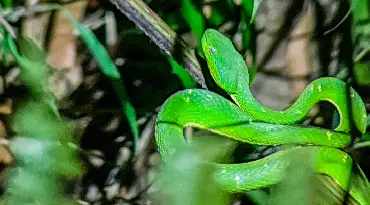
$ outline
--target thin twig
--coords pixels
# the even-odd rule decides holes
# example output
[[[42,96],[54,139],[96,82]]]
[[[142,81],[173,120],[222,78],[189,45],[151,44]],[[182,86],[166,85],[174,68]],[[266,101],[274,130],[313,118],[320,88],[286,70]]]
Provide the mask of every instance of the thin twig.
[[[3,16],[4,15],[0,15],[0,25],[3,25],[5,29],[13,38],[17,38],[16,32],[14,30],[11,25],[7,22]]]
[[[336,30],[339,26],[343,24],[345,20],[347,20],[351,13],[355,7],[357,3],[357,0],[353,0],[351,5],[349,9],[345,15],[340,21],[339,23],[338,23],[332,28],[324,32],[324,35],[327,35]]]
[[[357,63],[358,62],[366,55],[370,52],[370,48],[368,48],[370,47],[366,48],[359,53],[355,58],[354,62]]]
[[[370,141],[366,141],[364,142],[360,142],[353,145],[352,149],[359,149],[367,147],[370,147]]]
[[[168,55],[173,56],[177,59],[181,59],[179,63],[184,66],[187,71],[202,87],[206,88],[205,80],[200,67],[199,63],[196,58],[194,50],[187,47],[185,42],[180,38],[177,35],[164,21],[141,0],[110,0],[110,2],[116,6],[125,16],[136,24],[162,51]],[[181,58],[177,58],[176,54],[177,50],[174,48],[179,48],[179,53]]]
[[[27,7],[21,6],[10,9],[5,9],[4,11],[0,12],[9,22],[16,22],[20,20],[21,18],[29,16],[33,16],[33,15],[42,13],[47,12],[51,12],[49,11],[54,10],[54,8],[50,8],[50,5],[52,4],[39,4],[31,6]]]

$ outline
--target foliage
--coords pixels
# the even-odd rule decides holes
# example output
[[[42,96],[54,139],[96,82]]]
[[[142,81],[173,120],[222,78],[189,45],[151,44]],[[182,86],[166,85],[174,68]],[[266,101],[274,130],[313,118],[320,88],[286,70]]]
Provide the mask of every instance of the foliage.
[[[13,128],[18,135],[10,142],[10,148],[16,160],[17,166],[8,171],[7,189],[2,202],[4,204],[47,204],[60,203],[75,204],[71,201],[68,201],[62,197],[62,188],[59,184],[61,179],[62,181],[80,174],[81,168],[75,156],[75,150],[71,149],[68,145],[71,139],[71,134],[68,127],[59,114],[56,105],[53,94],[48,91],[47,84],[48,77],[45,56],[41,50],[29,39],[23,39],[19,41],[20,47],[20,53],[18,53],[16,46],[11,37],[7,33],[3,31],[3,35],[5,39],[3,43],[4,52],[12,54],[19,64],[22,70],[21,78],[23,82],[29,89],[30,95],[22,104],[13,118]]]
[[[71,142],[69,129],[60,116],[52,93],[48,91],[48,73],[45,54],[29,39],[25,40],[19,42],[22,52],[18,53],[16,46],[11,37],[7,32],[3,31],[3,37],[6,39],[2,41],[3,55],[12,54],[15,58],[22,69],[22,79],[24,84],[30,89],[33,100],[31,99],[18,112],[14,118],[15,124],[15,129],[21,136],[32,137],[38,139],[33,141],[20,137],[12,141],[11,148],[17,159],[20,159],[25,166],[16,169],[11,172],[8,184],[8,191],[4,200],[4,204],[22,204],[28,201],[39,204],[62,203],[57,201],[61,198],[57,195],[59,188],[55,185],[60,182],[56,176],[73,176],[79,173],[79,169],[73,157],[71,149],[67,144]],[[53,9],[62,10],[78,31],[90,50],[96,58],[104,74],[112,79],[112,84],[122,105],[124,113],[127,117],[130,124],[134,137],[134,147],[136,148],[137,141],[139,136],[135,110],[128,100],[124,86],[119,73],[115,65],[110,58],[106,50],[91,31],[77,22],[69,11],[60,6],[56,5],[47,5],[47,9]],[[26,192],[37,184],[41,185],[35,187],[34,192]],[[23,197],[18,197],[25,192],[29,194]],[[27,150],[28,146],[37,150]],[[43,196],[46,192],[50,193],[47,197]],[[26,184],[20,184],[23,180]],[[55,193],[49,192],[55,189]],[[51,124],[45,124],[46,121]],[[35,176],[41,176],[36,179]]]
[[[162,165],[157,184],[158,188],[162,190],[157,203],[164,204],[193,205],[210,204],[221,205],[230,203],[230,195],[219,188],[212,178],[214,167],[206,161],[223,161],[227,163],[230,153],[222,151],[224,150],[229,150],[237,144],[235,142],[212,135],[207,135],[200,138],[189,147],[180,145],[176,148],[179,152]]]

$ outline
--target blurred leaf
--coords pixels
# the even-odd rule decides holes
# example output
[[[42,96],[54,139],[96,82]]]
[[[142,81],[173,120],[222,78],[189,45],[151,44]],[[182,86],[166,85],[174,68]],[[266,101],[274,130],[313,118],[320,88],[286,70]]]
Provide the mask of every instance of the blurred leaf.
[[[369,19],[369,11],[370,7],[369,2],[368,0],[362,0],[358,1],[357,0],[353,0],[352,3],[353,4],[355,3],[353,10],[353,15],[355,22],[358,22],[364,20]]]
[[[43,93],[48,91],[48,77],[45,53],[39,48],[29,39],[20,39],[19,42],[22,54],[27,57],[22,57],[19,53],[14,41],[11,36],[6,33],[3,33],[4,37],[4,52],[12,54],[15,58],[19,64],[21,69],[21,79],[30,89],[33,95],[37,95],[39,99],[47,103],[57,117],[59,117],[58,109],[53,95],[50,91],[47,96]]]
[[[4,30],[2,29],[0,30],[4,38],[4,40],[2,41],[4,53],[6,54],[9,53],[17,60],[19,60],[21,57],[19,53],[18,52],[17,47],[11,36]]]
[[[194,4],[192,0],[182,0],[181,12],[184,17],[185,21],[187,22],[190,27],[192,32],[197,40],[198,43],[200,43],[201,38],[205,29],[205,24],[203,16],[201,10],[197,8]]]
[[[229,153],[221,152],[224,150],[229,150],[237,144],[233,141],[222,138],[202,136],[192,141],[191,146],[180,146],[176,147],[177,153],[164,163],[160,173],[159,184],[159,190],[161,190],[160,204],[169,205],[204,205],[208,204],[217,205],[221,205],[230,204],[230,194],[219,189],[213,178],[212,180],[214,167],[210,161],[224,161]]]
[[[355,26],[355,32],[357,35],[364,36],[369,36],[370,34],[370,25],[369,27],[370,21],[365,21],[363,22],[357,22]],[[370,44],[368,40],[367,39],[363,39],[368,41],[360,42],[360,43],[364,48],[369,47]]]
[[[247,11],[242,10],[241,13],[241,22],[242,38],[243,46],[246,50],[250,50],[250,49],[252,42],[251,30],[250,26],[248,22],[250,18],[250,17],[247,12]]]
[[[213,7],[212,8],[211,15],[209,19],[208,20],[209,23],[213,26],[218,26],[224,22],[225,18],[222,14],[222,10],[221,13],[217,8]]]
[[[186,28],[187,27],[187,23],[184,18],[181,12],[175,12],[173,13],[168,13],[168,14],[164,16],[165,22],[175,31]]]
[[[235,20],[235,15],[234,15],[236,11],[234,2],[233,2],[229,0],[226,1],[216,1],[211,3],[213,4],[210,4],[210,16],[207,22],[207,24],[211,24],[210,25],[215,27],[219,26],[224,23],[229,19]]]
[[[356,62],[358,63],[354,63],[354,74],[356,78],[358,84],[361,85],[370,85],[370,63],[368,62]]]
[[[297,152],[293,154],[288,155],[290,162],[290,164],[286,171],[288,173],[284,178],[276,187],[272,188],[270,200],[269,204],[278,205],[294,204],[307,205],[309,204],[312,192],[312,184],[310,183],[314,170],[312,167],[312,158],[310,152]]]
[[[269,200],[269,196],[265,191],[261,190],[253,190],[251,191],[250,191],[246,193],[249,198],[250,199],[257,205],[267,205]]]
[[[251,68],[250,70],[249,68],[249,80],[251,86],[253,83],[254,83],[256,74],[257,74],[257,67],[255,63]]]
[[[366,141],[366,142],[370,141],[370,133],[365,133],[362,137],[362,141]]]
[[[361,39],[359,43],[360,44],[359,46],[363,48],[363,49],[355,58],[354,62],[356,63],[362,60],[363,57],[370,53],[370,45],[365,45],[369,43],[366,42],[366,39],[361,40],[363,39]]]
[[[258,6],[259,6],[260,2],[255,0],[242,0],[242,6],[243,8],[241,12],[241,21],[242,37],[243,47],[252,54],[253,58],[255,59],[256,52],[255,50],[256,38],[254,28],[253,19]],[[254,64],[249,70],[249,79],[250,85],[253,84],[257,70],[257,66]]]
[[[170,56],[169,55],[168,60],[172,68],[174,73],[179,77],[185,89],[186,88],[192,88],[196,87],[196,83],[194,80],[186,70],[180,65],[176,62],[172,56]]]
[[[19,107],[12,117],[12,130],[19,135],[11,140],[9,147],[16,161],[16,166],[7,170],[6,175],[6,190],[3,196],[1,204],[38,204],[42,205],[55,204],[74,204],[70,200],[64,199],[62,192],[61,180],[79,175],[81,171],[81,167],[72,149],[65,145],[70,141],[71,134],[64,121],[60,118],[53,94],[48,89],[48,72],[45,53],[37,47],[35,43],[28,39],[19,39],[20,51],[19,53],[13,39],[5,33],[4,38],[5,44],[4,51],[12,54],[18,62],[21,69],[21,78],[25,86],[28,87],[30,95],[25,102],[19,103]]]
[[[243,9],[249,17],[250,20],[254,11],[254,8],[255,0],[242,0],[242,3],[241,1]],[[258,4],[258,1],[257,2]]]
[[[244,10],[245,10],[249,17],[249,24],[251,24],[253,23],[258,9],[260,5],[263,0],[242,0],[242,6]]]
[[[12,8],[13,2],[12,0],[3,0],[3,7],[6,8]]]
[[[33,62],[37,62],[41,64],[46,65],[47,54],[41,49],[36,45],[34,43],[31,38],[26,37],[24,38],[22,37],[18,40],[19,44],[19,52],[23,55],[21,56],[26,56],[27,59]]]

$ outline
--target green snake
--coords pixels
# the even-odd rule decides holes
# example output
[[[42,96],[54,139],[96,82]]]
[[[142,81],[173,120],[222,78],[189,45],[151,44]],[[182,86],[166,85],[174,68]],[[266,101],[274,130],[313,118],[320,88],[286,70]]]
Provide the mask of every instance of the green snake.
[[[313,159],[315,172],[328,175],[336,181],[344,190],[348,190],[348,177],[351,173],[352,159],[348,154],[338,149],[350,145],[351,137],[348,133],[351,129],[350,115],[353,120],[355,128],[364,134],[366,127],[367,117],[364,103],[354,89],[350,88],[350,97],[353,113],[351,116],[347,102],[347,84],[339,79],[327,77],[318,79],[310,83],[293,105],[284,111],[276,111],[265,107],[258,103],[251,93],[249,87],[249,79],[248,70],[243,58],[235,49],[231,41],[226,37],[211,28],[204,33],[202,40],[202,47],[212,76],[217,85],[229,94],[233,102],[211,91],[202,89],[189,89],[175,93],[165,101],[157,117],[155,132],[156,141],[162,157],[165,161],[176,152],[176,145],[187,143],[183,134],[183,129],[189,126],[207,130],[238,141],[258,145],[271,145],[294,144],[305,145],[288,148],[256,161],[240,164],[220,164],[214,163],[215,169],[214,179],[224,190],[236,193],[267,187],[279,183],[289,162],[286,157],[289,154],[300,151],[309,150]],[[304,127],[296,124],[303,120],[312,106],[319,101],[328,101],[336,107],[340,117],[340,121],[337,127],[333,130],[316,127]],[[367,200],[354,189],[348,192],[362,205],[368,204]]]

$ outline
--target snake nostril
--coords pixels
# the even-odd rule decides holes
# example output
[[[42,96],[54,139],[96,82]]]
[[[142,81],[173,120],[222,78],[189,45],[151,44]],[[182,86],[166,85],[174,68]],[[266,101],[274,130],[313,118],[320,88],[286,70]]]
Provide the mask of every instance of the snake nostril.
[[[209,50],[211,54],[214,54],[216,52],[216,48],[212,47],[210,47]]]

